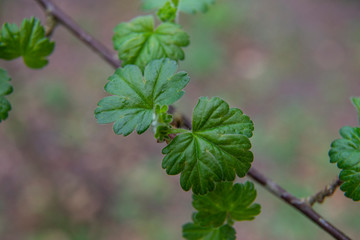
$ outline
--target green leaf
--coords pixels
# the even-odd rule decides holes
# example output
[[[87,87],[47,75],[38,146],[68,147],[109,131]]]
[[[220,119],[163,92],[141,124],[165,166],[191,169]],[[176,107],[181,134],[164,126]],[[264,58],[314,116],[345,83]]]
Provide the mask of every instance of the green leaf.
[[[158,10],[157,14],[159,18],[162,22],[175,22],[176,17],[177,13],[177,7],[172,5],[172,3],[168,1],[168,2],[164,3],[166,4]]]
[[[202,12],[204,13],[208,10],[209,6],[215,3],[215,0],[180,0],[179,7],[180,11],[193,14],[198,12]],[[152,9],[156,9],[160,8],[166,4],[167,0],[142,0],[143,4],[142,6],[143,8],[148,10]]]
[[[253,204],[257,194],[252,182],[247,182],[244,184],[236,183],[234,186],[232,182],[221,182],[216,184],[215,190],[205,195],[193,195],[193,207],[199,211],[194,214],[194,220],[201,226],[219,227],[219,226],[223,225],[227,218],[238,221],[253,220],[260,212],[260,204]]]
[[[5,70],[0,68],[0,122],[8,117],[8,112],[11,110],[11,106],[9,102],[4,96],[8,95],[13,92],[13,88],[10,83],[9,83],[11,79],[8,74]]]
[[[185,191],[192,189],[195,194],[205,194],[215,188],[215,182],[226,181],[233,181],[235,178],[235,173],[240,177],[244,177],[250,168],[253,158],[253,154],[249,150],[251,147],[250,138],[254,129],[252,121],[240,109],[230,108],[226,102],[219,98],[215,97],[209,100],[203,96],[199,101],[193,112],[192,131],[188,131],[175,137],[173,141],[166,147],[162,151],[165,156],[162,163],[162,167],[171,175],[175,175],[181,173],[180,184]]]
[[[236,233],[235,229],[231,226],[226,224],[220,227],[221,228],[202,227],[196,224],[192,223],[188,223],[184,225],[183,226],[183,236],[185,239],[192,240],[235,240],[236,238]]]
[[[118,51],[120,60],[123,60],[123,65],[134,64],[138,66],[143,70],[146,65],[152,60],[164,58],[169,58],[173,60],[184,60],[184,53],[181,47],[186,47],[189,43],[189,36],[181,28],[181,26],[173,23],[162,23],[154,30],[154,17],[150,15],[136,18],[127,23],[122,23],[115,27],[113,39],[114,48]]]
[[[20,31],[16,24],[11,24],[5,23],[1,29],[0,44],[0,58],[7,60],[11,60],[22,56],[25,63],[28,67],[33,68],[41,68],[48,64],[48,60],[46,59],[52,52],[54,48],[55,44],[45,37],[45,32],[43,27],[38,19],[33,17],[30,19],[24,19],[21,26]]]
[[[184,72],[180,72],[176,73],[177,67],[177,63],[169,59],[162,59],[150,62],[145,68],[144,77],[138,66],[132,65],[117,69],[114,75],[109,78],[109,82],[105,86],[105,90],[114,96],[107,96],[98,103],[98,107],[95,111],[95,115],[99,123],[109,123],[114,122],[113,128],[115,133],[127,136],[136,129],[138,134],[145,132],[149,127],[153,119],[154,109],[156,105],[169,105],[173,103],[183,96],[184,92],[182,90],[189,81],[189,76]]]
[[[360,124],[360,97],[352,97],[351,100],[358,113],[358,114],[359,126]]]
[[[342,139],[338,139],[332,142],[330,152],[329,150],[330,162],[333,163],[337,163],[338,168],[343,170],[340,173],[339,178],[344,182],[340,188],[345,194],[349,198],[353,199],[355,201],[360,201],[360,128],[346,126],[340,129],[340,134],[342,137]]]

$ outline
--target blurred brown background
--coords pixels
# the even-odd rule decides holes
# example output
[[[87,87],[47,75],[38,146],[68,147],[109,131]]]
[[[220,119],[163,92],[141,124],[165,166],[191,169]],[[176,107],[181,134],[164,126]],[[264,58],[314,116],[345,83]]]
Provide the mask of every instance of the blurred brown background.
[[[181,240],[181,225],[189,221],[193,210],[191,206],[191,193],[181,191],[178,176],[168,176],[161,168],[161,144],[157,144],[150,131],[142,136],[132,134],[126,138],[114,135],[111,125],[97,125],[93,113],[97,103],[105,94],[103,86],[114,70],[60,25],[53,36],[57,44],[48,66],[40,71],[30,70],[24,66],[21,59],[10,62],[0,61],[0,66],[7,69],[12,78],[14,92],[9,98],[13,108],[8,119],[0,124],[0,240]],[[252,118],[255,124],[255,133],[252,139],[256,167],[298,197],[305,197],[316,192],[335,178],[339,172],[335,165],[330,165],[327,154],[331,141],[338,137],[338,129],[344,125],[357,125],[357,115],[349,100],[349,96],[360,96],[360,2],[353,0],[218,0],[207,14],[181,15],[179,19],[191,36],[191,46],[186,49],[186,60],[180,63],[180,68],[186,70],[192,78],[185,95],[176,105],[179,111],[190,116],[199,96],[219,96],[241,109]],[[246,240],[275,239],[280,240],[327,239],[332,238],[294,210],[258,186],[258,202],[262,204],[262,214],[253,221],[236,223],[238,239]],[[85,29],[112,49],[112,30],[118,23],[142,14],[140,0],[59,0],[55,2]],[[314,208],[354,239],[360,239],[360,205],[344,197],[342,191],[337,191],[335,196]],[[0,24],[6,21],[20,24],[23,18],[33,16],[44,20],[43,10],[33,0],[0,0]]]

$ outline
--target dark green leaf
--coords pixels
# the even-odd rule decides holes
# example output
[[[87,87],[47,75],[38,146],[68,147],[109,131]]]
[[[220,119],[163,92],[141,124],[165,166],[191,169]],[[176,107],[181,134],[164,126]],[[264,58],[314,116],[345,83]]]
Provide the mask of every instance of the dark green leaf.
[[[238,183],[234,185],[232,182],[221,182],[216,184],[215,190],[205,195],[193,195],[193,207],[199,211],[194,216],[194,220],[202,226],[217,227],[223,225],[227,218],[238,221],[249,220],[253,220],[260,212],[260,204],[252,204],[256,197],[256,191],[252,182],[247,182],[243,184]]]
[[[29,19],[24,19],[21,26],[20,31],[15,24],[11,24],[5,23],[1,29],[0,44],[0,58],[7,60],[11,60],[22,56],[25,63],[28,67],[33,68],[41,68],[47,65],[48,61],[46,58],[51,54],[54,48],[55,44],[45,37],[45,32],[39,20],[35,18]]]
[[[156,105],[169,105],[181,98],[184,93],[182,90],[187,84],[189,80],[187,73],[183,72],[176,73],[177,67],[177,62],[167,59],[153,60],[145,69],[144,76],[138,66],[133,65],[129,65],[123,68],[117,69],[114,75],[109,78],[109,82],[105,85],[105,90],[114,96],[105,97],[98,103],[98,107],[95,111],[95,115],[99,123],[109,123],[114,122],[114,133],[119,134],[128,135],[136,129],[138,134],[145,132],[149,127],[153,119],[154,109]]]
[[[183,236],[185,239],[192,240],[235,240],[236,238],[236,233],[234,228],[229,225],[224,225],[219,228],[203,227],[193,223],[188,223],[184,225],[183,226]]]
[[[330,160],[331,163],[337,163],[338,168],[342,169],[339,178],[344,182],[340,188],[341,190],[345,192],[345,196],[354,200],[355,201],[360,201],[360,128],[356,127],[351,127],[347,126],[340,129],[340,134],[342,137],[342,139],[337,139],[331,144],[331,148],[329,152]]]
[[[151,16],[144,16],[136,18],[127,23],[122,23],[115,27],[113,39],[114,47],[119,52],[119,58],[123,61],[123,65],[132,64],[138,65],[143,70],[146,65],[152,60],[164,58],[169,58],[173,60],[184,60],[184,53],[181,47],[186,47],[189,43],[189,36],[183,31],[179,25],[172,23],[161,23],[154,31],[154,18]]]
[[[162,165],[170,175],[175,175],[181,173],[180,184],[185,191],[192,189],[195,194],[205,194],[215,188],[215,182],[224,181],[233,181],[235,178],[235,173],[240,177],[244,177],[249,169],[253,160],[253,154],[248,150],[252,147],[249,138],[252,136],[253,124],[249,117],[243,114],[241,110],[234,108],[229,108],[229,105],[221,99],[216,97],[209,100],[203,97],[199,101],[193,112],[193,130],[176,136],[172,142],[161,151],[166,155],[163,160]]]
[[[10,83],[11,78],[10,78],[8,74],[5,70],[0,68],[0,122],[8,117],[8,113],[11,109],[11,106],[9,102],[4,96],[8,95],[13,92],[13,88]]]

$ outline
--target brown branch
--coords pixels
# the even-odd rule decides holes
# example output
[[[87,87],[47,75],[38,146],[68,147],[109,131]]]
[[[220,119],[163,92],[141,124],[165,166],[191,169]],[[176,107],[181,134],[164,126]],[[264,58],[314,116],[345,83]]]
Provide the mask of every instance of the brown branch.
[[[106,61],[115,68],[121,67],[121,62],[116,59],[115,55],[102,44],[86,32],[78,25],[67,15],[60,9],[49,0],[35,0],[43,7],[46,13],[54,16],[57,21],[65,27],[79,39],[82,41],[95,52]]]
[[[326,197],[332,196],[333,194],[336,190],[343,182],[337,178],[332,183],[328,185],[323,189],[314,195],[309,197],[305,199],[305,202],[311,206],[313,206],[316,202],[321,203],[323,203]]]
[[[305,202],[292,195],[274,182],[263,175],[254,168],[251,168],[248,173],[249,178],[250,177],[260,184],[276,196],[280,198],[290,205],[295,208],[336,239],[343,240],[349,240],[351,239],[334,226],[328,222],[312,209],[312,207]],[[79,27],[74,21],[57,7],[49,0],[35,0],[47,11],[54,15],[58,22],[71,31],[74,35],[80,39],[88,46],[115,68],[121,67],[121,63],[113,57],[113,54],[99,42],[93,38]],[[184,124],[187,128],[191,128],[191,121],[183,115]],[[170,111],[174,111],[173,107]]]
[[[267,178],[262,174],[254,168],[251,168],[248,173],[249,178],[250,177],[263,186],[269,191],[276,196],[280,198],[284,201],[290,205],[295,208],[303,214],[310,219],[320,227],[331,235],[336,239],[341,240],[347,240],[351,239],[334,226],[327,221],[321,216],[309,205],[306,202],[299,199],[289,193],[284,189],[271,180]]]

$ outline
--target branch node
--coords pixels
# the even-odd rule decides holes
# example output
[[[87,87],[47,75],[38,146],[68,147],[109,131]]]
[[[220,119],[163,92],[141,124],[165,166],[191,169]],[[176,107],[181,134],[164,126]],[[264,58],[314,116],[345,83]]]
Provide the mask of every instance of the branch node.
[[[313,206],[316,203],[323,203],[326,197],[329,197],[333,195],[333,194],[336,190],[342,183],[342,181],[337,178],[333,182],[328,185],[323,189],[317,193],[304,199],[304,200],[309,206]]]

